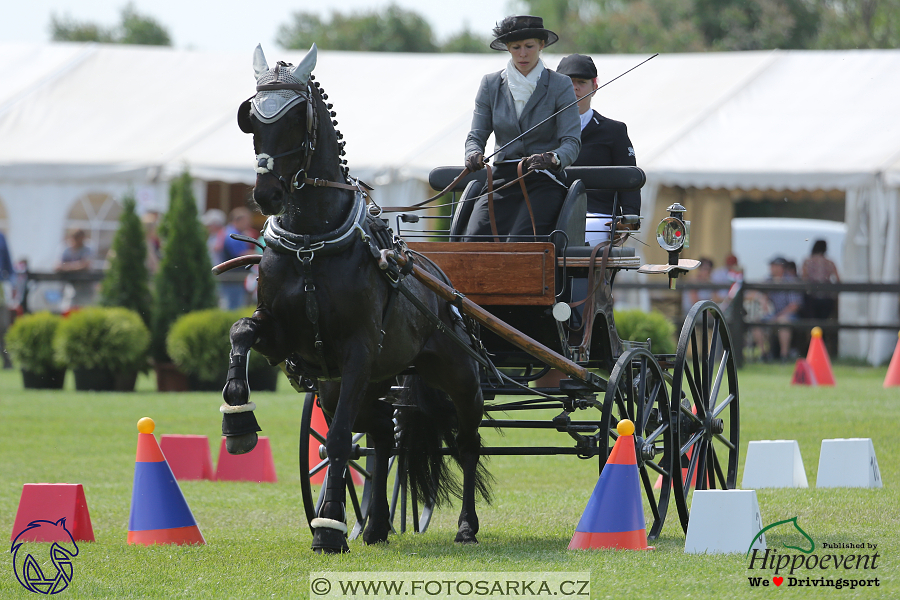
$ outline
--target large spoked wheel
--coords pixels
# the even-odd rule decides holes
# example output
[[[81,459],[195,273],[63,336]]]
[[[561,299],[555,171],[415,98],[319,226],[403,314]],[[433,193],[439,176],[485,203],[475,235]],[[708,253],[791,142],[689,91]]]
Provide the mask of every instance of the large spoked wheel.
[[[302,415],[299,450],[299,460],[303,506],[309,524],[314,519],[323,501],[323,486],[313,481],[321,481],[321,476],[328,472],[329,461],[324,452],[327,430],[318,423],[318,427],[313,426],[313,411],[320,411],[315,393],[306,393]],[[346,479],[348,507],[348,536],[352,541],[364,531],[373,492],[372,477],[374,466],[374,449],[358,445],[366,434],[356,433],[352,439],[353,449],[352,458]],[[419,502],[407,492],[404,463],[406,457],[394,455],[389,460],[388,487],[391,525],[394,530],[395,516],[399,516],[399,531],[405,533],[409,504],[412,509],[412,524],[415,532],[424,532],[428,527],[434,507],[432,502],[420,508]],[[358,460],[365,456],[365,467]],[[395,440],[398,435],[395,418]]]
[[[619,358],[611,372],[604,401],[602,418],[603,430],[608,431],[606,455],[602,457],[604,464],[618,436],[616,425],[622,419],[630,419],[635,425],[634,439],[636,459],[642,487],[650,508],[652,522],[649,527],[648,540],[657,539],[664,524],[671,493],[674,452],[674,438],[669,418],[670,412],[668,393],[663,372],[655,357],[647,349],[637,348],[628,351]]]
[[[736,366],[732,342],[725,318],[719,306],[710,301],[701,301],[694,305],[687,316],[679,338],[672,382],[672,425],[677,431],[678,451],[673,479],[676,504],[683,529],[687,531],[689,516],[688,498],[692,485],[697,489],[735,489],[739,455],[739,398]]]

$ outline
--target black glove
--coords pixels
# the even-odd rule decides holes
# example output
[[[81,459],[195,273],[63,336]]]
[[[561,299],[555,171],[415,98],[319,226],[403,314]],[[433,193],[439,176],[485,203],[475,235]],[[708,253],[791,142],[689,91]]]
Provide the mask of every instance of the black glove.
[[[475,152],[467,157],[465,161],[465,165],[471,172],[475,172],[484,168],[484,158],[482,152]]]
[[[558,164],[558,162],[554,162],[554,156],[552,152],[544,152],[546,153],[532,155],[526,158],[524,166],[527,170],[533,170],[554,169]]]

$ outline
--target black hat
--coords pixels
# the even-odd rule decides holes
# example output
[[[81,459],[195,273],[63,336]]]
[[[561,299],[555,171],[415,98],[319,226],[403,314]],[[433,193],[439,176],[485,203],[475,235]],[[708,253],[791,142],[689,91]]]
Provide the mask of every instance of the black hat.
[[[784,257],[778,256],[777,256],[770,261],[770,265],[779,265],[784,266],[788,264],[788,262]]]
[[[597,77],[597,69],[591,57],[578,54],[573,54],[562,59],[559,64],[556,70],[559,73],[573,78],[584,79],[593,79]]]
[[[526,16],[510,16],[505,18],[492,30],[496,38],[489,46],[493,49],[503,51],[507,50],[506,43],[523,40],[532,38],[544,40],[546,46],[552,45],[559,39],[557,34],[544,28],[542,17]]]

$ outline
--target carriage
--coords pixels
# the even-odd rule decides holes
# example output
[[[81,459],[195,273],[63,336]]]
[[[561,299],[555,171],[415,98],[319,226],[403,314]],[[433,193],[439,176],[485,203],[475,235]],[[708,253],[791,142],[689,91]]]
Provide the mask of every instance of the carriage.
[[[231,362],[222,413],[229,450],[238,453],[252,449],[258,429],[243,372],[251,346],[282,367],[295,389],[305,395],[301,421],[299,461],[304,509],[314,535],[314,550],[346,551],[345,537],[384,542],[388,530],[405,532],[409,517],[415,532],[427,530],[437,497],[410,483],[410,467],[420,457],[403,442],[418,405],[403,401],[418,371],[404,353],[387,348],[409,346],[403,336],[428,329],[428,369],[460,371],[455,363],[434,365],[434,357],[465,361],[477,381],[477,412],[464,415],[453,390],[443,390],[452,398],[461,422],[474,416],[475,445],[478,426],[556,430],[564,442],[551,447],[456,446],[447,443],[435,453],[453,454],[464,468],[463,504],[457,541],[474,541],[478,526],[474,508],[475,462],[488,455],[569,455],[596,462],[600,473],[618,436],[616,422],[628,418],[635,424],[634,441],[641,486],[649,508],[648,538],[659,537],[673,498],[681,527],[688,530],[690,489],[734,489],[739,455],[739,398],[734,350],[724,315],[714,302],[701,301],[690,310],[679,335],[676,354],[654,354],[650,340],[621,340],[614,324],[612,287],[619,270],[637,270],[669,276],[670,284],[698,263],[679,256],[690,232],[682,206],[675,204],[657,229],[657,240],[669,254],[668,265],[642,265],[617,223],[639,224],[637,215],[616,216],[611,223],[612,243],[585,246],[586,189],[640,189],[646,178],[638,167],[579,167],[566,170],[571,184],[552,234],[516,242],[461,241],[474,198],[482,189],[484,172],[469,174],[461,167],[436,168],[430,175],[431,186],[454,195],[449,227],[415,232],[403,227],[420,217],[398,208],[395,231],[362,182],[350,178],[344,165],[342,136],[331,127],[326,95],[310,75],[309,55],[298,67],[281,64],[269,70],[260,49],[254,63],[258,78],[257,93],[289,90],[300,130],[273,127],[280,116],[251,120],[250,100],[238,112],[242,131],[254,133],[259,173],[254,197],[270,218],[266,225],[266,253],[217,267],[219,271],[242,264],[260,262],[260,309],[233,326]],[[321,312],[344,310],[338,316],[347,320],[371,303],[374,328],[362,341],[376,357],[361,367],[346,361],[343,379],[329,370],[326,349],[336,356],[365,355],[332,347]],[[366,412],[390,415],[389,423],[371,427],[369,442],[356,412],[349,418],[339,402],[356,402],[344,388],[357,380],[360,367],[369,382]],[[275,160],[294,154],[300,169],[291,177],[284,176]],[[321,234],[294,234],[289,229],[336,221]],[[380,273],[331,282],[335,269]],[[291,351],[289,328],[308,338],[302,351]],[[394,357],[399,356],[388,378],[371,373]],[[396,325],[402,310],[415,315],[416,323]],[[340,432],[324,432],[319,407],[325,408],[327,426]],[[287,67],[304,72],[285,83]],[[546,383],[554,370],[563,374],[555,383]],[[315,478],[330,474],[318,490]],[[511,414],[527,415],[522,419],[496,418]]]
[[[685,234],[682,206],[669,206],[670,216],[660,224],[660,240],[674,257],[671,265],[642,265],[633,247],[624,245],[629,235],[620,233],[605,253],[584,244],[586,189],[636,189],[644,185],[644,173],[637,167],[574,167],[567,170],[571,184],[554,232],[541,241],[500,242],[460,242],[473,197],[481,191],[485,173],[469,175],[453,186],[452,215],[448,229],[403,230],[403,223],[420,219],[407,213],[398,214],[395,227],[411,249],[435,261],[453,282],[453,291],[475,303],[499,320],[494,330],[484,328],[482,339],[494,365],[504,373],[500,382],[488,368],[482,370],[482,391],[486,401],[484,427],[556,429],[569,444],[552,447],[485,447],[485,455],[569,455],[596,460],[600,473],[617,437],[616,422],[626,418],[634,421],[636,453],[642,488],[649,506],[648,539],[659,537],[673,496],[680,524],[687,531],[690,489],[734,489],[737,470],[739,442],[739,395],[732,343],[723,314],[715,302],[701,301],[691,309],[681,330],[676,354],[653,354],[650,340],[621,340],[613,316],[613,282],[620,269],[675,276],[695,267],[697,262],[676,257],[681,250],[670,241]],[[312,481],[329,463],[325,448],[325,432],[312,425],[317,394],[308,390],[302,415],[299,459],[304,508],[311,523],[321,500]],[[414,532],[426,531],[433,509],[409,494],[403,474],[406,459],[401,448],[395,448],[391,517],[398,532],[406,532],[408,516]],[[346,477],[356,522],[351,531],[351,540],[365,527],[371,475],[363,461],[375,454],[358,433],[354,438],[352,469],[359,475]],[[434,190],[443,190],[464,167],[441,167],[432,171],[429,181]],[[558,412],[551,420],[500,419],[490,416],[541,409]],[[566,374],[552,387],[534,386],[552,377],[555,368]],[[401,389],[396,385],[385,401],[392,402]],[[587,299],[580,313],[568,306]],[[636,215],[622,218],[637,223]]]

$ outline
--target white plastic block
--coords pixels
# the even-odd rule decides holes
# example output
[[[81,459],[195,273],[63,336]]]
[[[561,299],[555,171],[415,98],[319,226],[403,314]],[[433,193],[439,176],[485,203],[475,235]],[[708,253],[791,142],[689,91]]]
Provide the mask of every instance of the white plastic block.
[[[797,440],[763,440],[749,442],[741,487],[745,489],[774,488],[808,488],[808,482]]]
[[[746,553],[750,547],[760,550],[766,550],[765,534],[761,535],[754,543],[754,538],[763,527],[755,490],[698,490],[694,491],[685,543],[685,552],[718,554],[725,553]]]
[[[872,440],[868,438],[851,438],[845,439],[840,438],[822,440],[816,485],[817,488],[835,487],[849,487],[882,488],[883,485]]]

